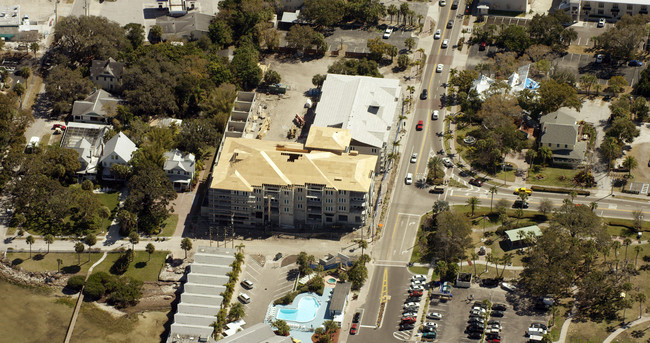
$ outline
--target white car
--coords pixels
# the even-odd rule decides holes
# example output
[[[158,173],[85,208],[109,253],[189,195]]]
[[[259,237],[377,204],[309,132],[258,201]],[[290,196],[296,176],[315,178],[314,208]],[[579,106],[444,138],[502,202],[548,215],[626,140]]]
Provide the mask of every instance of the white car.
[[[438,324],[433,322],[427,322],[423,324],[426,328],[427,327],[438,328]]]
[[[441,73],[443,70],[443,64],[438,64],[436,70],[437,73]]]
[[[416,274],[411,277],[411,281],[419,280],[420,281],[426,281],[426,276],[421,274]]]
[[[413,163],[417,162],[417,153],[413,153],[410,159],[410,162]]]
[[[440,29],[437,29],[434,35],[434,39],[436,39],[436,40],[441,38],[441,35],[442,33]]]
[[[417,280],[412,280],[411,282],[411,286],[422,285],[423,285],[424,282],[422,280],[416,279]]]
[[[432,113],[432,120],[438,120],[439,118],[439,112],[438,110],[434,110]]]
[[[405,303],[404,306],[405,310],[407,308],[419,308],[420,304],[416,302],[407,302],[409,303]]]
[[[452,162],[448,157],[444,157],[442,160],[443,164],[447,167],[453,167],[453,163]]]
[[[509,283],[503,282],[501,284],[501,288],[505,290],[510,292],[514,292],[516,290],[516,286],[513,285]]]
[[[421,285],[411,285],[409,289],[414,291],[415,290],[422,290],[423,292],[424,288],[422,285]]]
[[[406,177],[405,178],[405,184],[408,185],[412,184],[413,180],[413,176],[412,173],[407,173]]]
[[[441,45],[442,48],[447,48],[448,46],[448,39],[444,39]]]
[[[605,18],[600,18],[598,22],[597,27],[603,27],[605,26],[606,20]]]
[[[415,317],[413,318],[417,317],[417,313],[415,312],[404,312],[402,315],[402,317]]]
[[[440,313],[436,312],[431,312],[426,315],[426,318],[429,319],[441,320],[442,319],[442,315]]]
[[[384,40],[385,39],[388,39],[391,35],[393,31],[393,29],[389,27],[389,28],[386,29],[383,35]]]
[[[440,0],[439,3],[440,6],[442,7],[446,6],[446,0]]]
[[[483,314],[486,313],[486,310],[483,308],[479,306],[474,306],[471,311],[473,312],[476,311],[483,313]]]
[[[602,54],[598,54],[596,57],[596,62],[598,63],[602,63],[604,59],[604,55]]]

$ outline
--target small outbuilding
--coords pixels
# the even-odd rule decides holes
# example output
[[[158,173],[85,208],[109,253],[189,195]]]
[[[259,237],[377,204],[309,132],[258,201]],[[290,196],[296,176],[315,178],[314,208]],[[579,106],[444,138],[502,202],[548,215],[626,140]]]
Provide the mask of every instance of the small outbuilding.
[[[526,246],[526,238],[531,237],[536,238],[542,235],[542,233],[539,227],[535,225],[504,231],[507,237],[505,243],[510,249],[514,249]]]

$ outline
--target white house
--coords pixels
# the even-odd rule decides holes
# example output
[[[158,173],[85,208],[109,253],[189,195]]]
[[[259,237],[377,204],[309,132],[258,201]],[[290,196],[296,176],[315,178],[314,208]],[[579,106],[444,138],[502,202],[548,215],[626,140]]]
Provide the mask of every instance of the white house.
[[[193,180],[195,171],[195,156],[190,153],[183,153],[177,149],[164,153],[165,163],[163,168],[168,177],[173,184],[175,190],[180,191],[186,191],[190,189],[192,180]]]
[[[119,103],[120,99],[113,96],[109,93],[102,89],[96,90],[84,100],[78,100],[74,102],[72,112],[73,121],[77,122],[97,124],[110,124],[111,115],[114,114]]]
[[[90,70],[90,77],[91,81],[98,85],[103,89],[107,91],[115,91],[121,87],[122,79],[122,75],[124,68],[124,63],[118,62],[111,58],[107,60],[93,60]]]
[[[110,170],[112,166],[116,164],[127,165],[131,159],[133,154],[137,150],[136,146],[124,133],[120,132],[112,138],[105,144],[104,151],[100,160],[100,163],[103,169],[102,175],[104,179],[111,180],[115,179]]]
[[[505,83],[508,87],[508,92],[513,95],[516,95],[524,89],[528,89],[534,91],[539,88],[539,84],[528,76],[530,67],[530,63],[521,67],[510,75]],[[477,91],[477,92],[482,99],[488,98],[492,91],[491,89],[496,82],[495,80],[485,75],[480,75],[478,79],[474,80],[472,84],[472,89]],[[501,88],[497,88],[497,92],[502,92]]]

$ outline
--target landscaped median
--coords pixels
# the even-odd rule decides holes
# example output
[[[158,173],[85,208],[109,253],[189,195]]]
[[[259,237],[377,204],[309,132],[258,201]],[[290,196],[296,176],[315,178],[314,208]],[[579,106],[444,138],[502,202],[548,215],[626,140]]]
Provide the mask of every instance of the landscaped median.
[[[588,196],[591,194],[590,191],[581,189],[565,188],[548,187],[544,186],[537,186],[533,185],[535,186],[531,186],[532,191],[553,193],[570,194],[574,193],[577,195],[581,195]]]

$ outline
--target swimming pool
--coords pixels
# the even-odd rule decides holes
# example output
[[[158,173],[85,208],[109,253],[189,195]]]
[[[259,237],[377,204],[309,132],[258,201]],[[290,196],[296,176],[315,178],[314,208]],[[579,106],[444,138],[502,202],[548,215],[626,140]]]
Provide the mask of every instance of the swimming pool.
[[[314,319],[317,313],[320,306],[316,298],[312,296],[305,296],[300,299],[297,305],[297,308],[280,308],[277,313],[276,318],[279,319],[297,322],[308,322]]]

